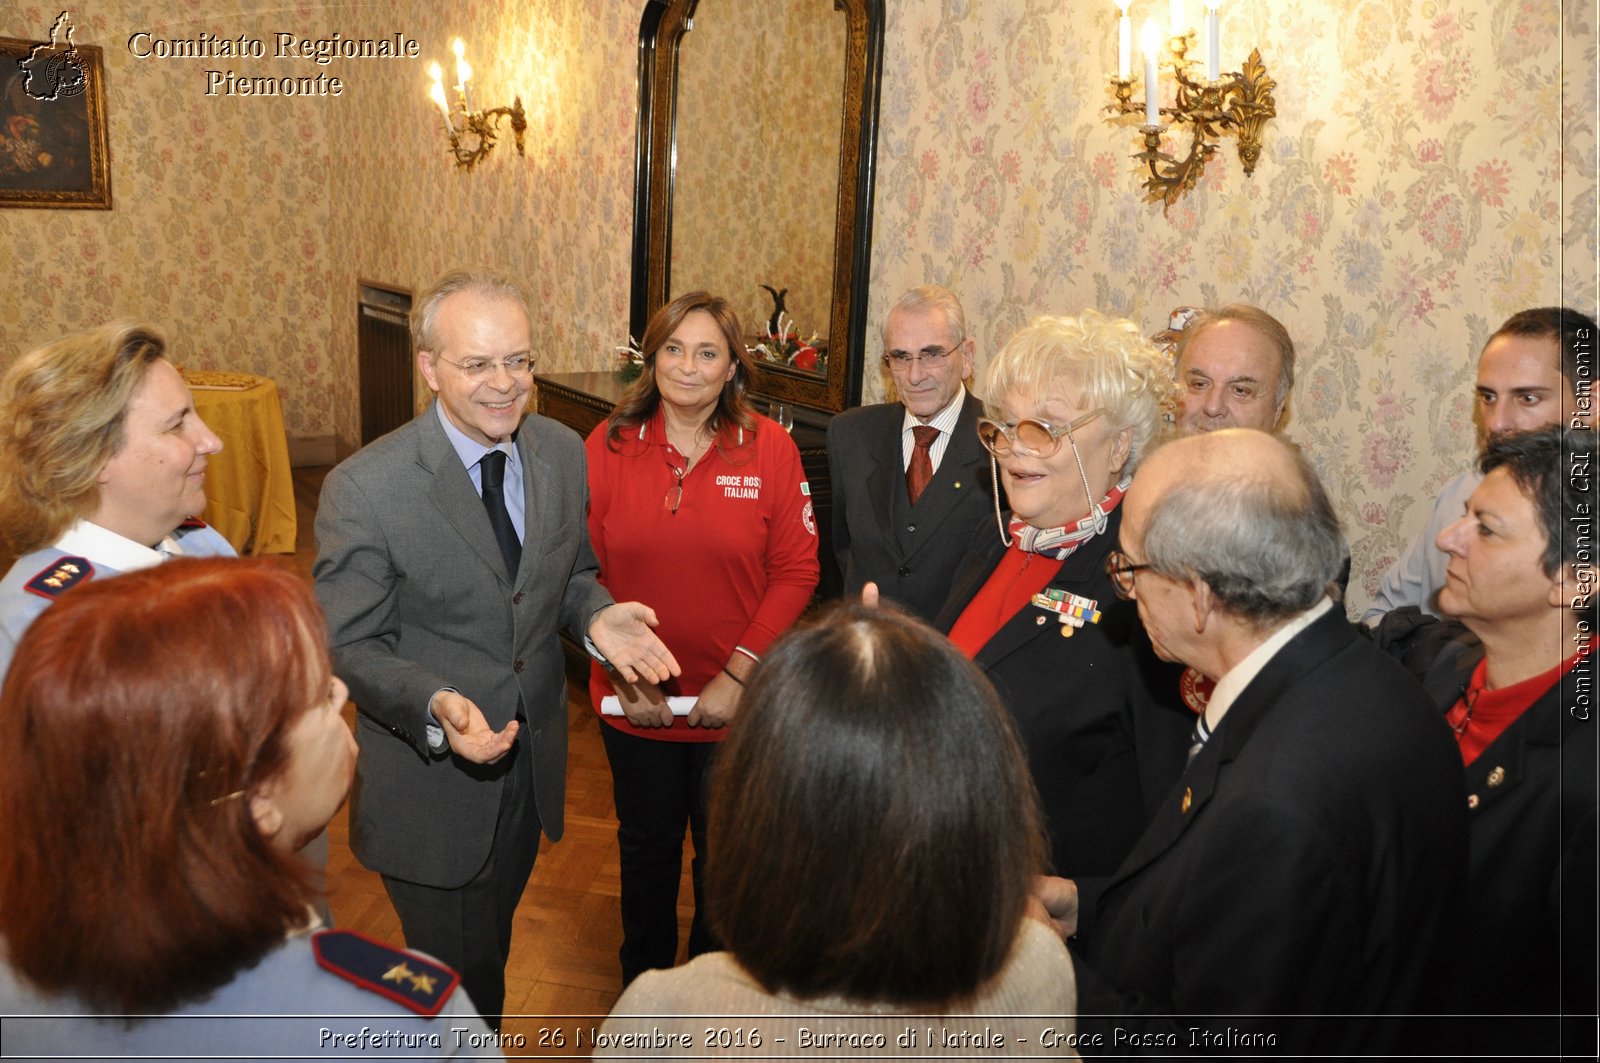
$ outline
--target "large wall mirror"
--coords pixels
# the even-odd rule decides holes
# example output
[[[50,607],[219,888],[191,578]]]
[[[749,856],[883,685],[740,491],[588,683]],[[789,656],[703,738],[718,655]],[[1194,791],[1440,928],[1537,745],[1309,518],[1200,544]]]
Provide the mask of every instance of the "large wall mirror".
[[[760,392],[773,398],[835,412],[861,400],[873,176],[883,19],[882,0],[646,0],[641,29],[631,330],[640,337],[650,314],[677,294],[703,288],[731,299],[765,372]]]

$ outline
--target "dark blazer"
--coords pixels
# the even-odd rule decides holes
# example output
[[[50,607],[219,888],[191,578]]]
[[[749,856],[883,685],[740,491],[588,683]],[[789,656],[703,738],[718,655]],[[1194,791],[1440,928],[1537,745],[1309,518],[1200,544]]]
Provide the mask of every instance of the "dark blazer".
[[[898,401],[847,410],[829,421],[828,456],[832,492],[832,544],[843,576],[844,596],[856,597],[866,581],[876,581],[882,594],[931,622],[946,598],[952,576],[977,525],[994,522],[989,457],[975,434],[983,403],[969,392],[938,468],[913,509],[907,500],[901,430],[906,410]],[[894,515],[897,504],[913,531],[897,527]]]
[[[1132,851],[1098,898],[1081,896],[1089,976],[1080,975],[1080,1011],[1118,1017],[1080,1022],[1080,1030],[1177,1032],[1179,1046],[1190,1046],[1189,1026],[1276,1032],[1275,1053],[1364,1054],[1396,1049],[1402,1030],[1394,1021],[1363,1017],[1443,1008],[1454,937],[1460,934],[1467,833],[1460,758],[1451,737],[1415,680],[1354,631],[1337,605],[1284,646],[1246,688],[1164,801]],[[1322,1023],[1295,1024],[1281,1016],[1342,1016]]]
[[[1578,684],[1579,663],[1564,684],[1555,684],[1491,743],[1465,771],[1471,850],[1468,890],[1467,982],[1460,1010],[1482,1014],[1593,1013],[1596,1006],[1596,886],[1597,774],[1592,663],[1585,719]],[[1456,704],[1484,650],[1475,637],[1452,622],[1458,636],[1439,651],[1423,682],[1438,708],[1447,711]],[[1488,1023],[1474,1030],[1474,1049],[1512,1054],[1556,1052],[1555,1023]]]
[[[613,601],[596,580],[597,564],[587,538],[585,457],[582,442],[570,429],[540,416],[528,415],[515,438],[524,469],[525,530],[522,560],[514,582],[509,580],[481,499],[431,406],[416,419],[360,451],[330,472],[324,484],[316,522],[315,587],[329,623],[335,672],[347,682],[357,707],[358,764],[351,802],[351,848],[365,866],[380,873],[440,889],[463,886],[483,865],[492,845],[507,761],[485,768],[427,747],[427,703],[438,689],[452,686],[478,705],[492,728],[502,729],[523,705],[527,722],[517,740],[524,754],[507,760],[518,770],[531,770],[540,822],[552,841],[562,835],[567,726],[561,626],[581,636],[593,614]]]
[[[1027,752],[1049,830],[1054,870],[1065,876],[1106,875],[1115,869],[1142,831],[1149,814],[1182,770],[1195,718],[1177,698],[1179,667],[1157,660],[1132,603],[1118,598],[1104,570],[1105,558],[1117,541],[1122,509],[1111,512],[1105,532],[1088,540],[1068,557],[1049,586],[1097,601],[1103,618],[1065,638],[1055,614],[1027,605],[994,635],[975,658],[1012,714]],[[947,633],[998,566],[1006,550],[993,527],[979,528],[936,623]]]

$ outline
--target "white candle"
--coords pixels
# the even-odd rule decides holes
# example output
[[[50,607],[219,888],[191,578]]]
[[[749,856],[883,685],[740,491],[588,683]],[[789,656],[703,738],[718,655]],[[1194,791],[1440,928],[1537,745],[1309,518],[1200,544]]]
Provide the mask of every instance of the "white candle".
[[[1220,27],[1217,3],[1213,0],[1208,0],[1207,30],[1208,46],[1206,75],[1208,80],[1215,81],[1220,78]]]
[[[1120,11],[1119,26],[1119,51],[1118,78],[1123,81],[1129,80],[1131,76],[1131,21],[1127,13],[1129,0],[1117,0]]]
[[[1160,31],[1154,19],[1147,19],[1141,30],[1141,46],[1144,55],[1145,77],[1145,101],[1146,125],[1159,125],[1159,96],[1160,92],[1157,59]]]
[[[449,108],[442,82],[442,69],[437,62],[431,62],[428,72],[432,80],[429,96],[440,109],[447,131],[454,134],[454,128],[450,118]]]
[[[472,73],[471,67],[464,58],[464,42],[458,37],[452,42],[452,50],[456,58],[457,88],[462,93],[465,109],[470,114],[473,110],[471,101],[469,83]]]
[[[1172,36],[1180,36],[1185,29],[1183,0],[1170,0],[1169,9],[1169,14]]]

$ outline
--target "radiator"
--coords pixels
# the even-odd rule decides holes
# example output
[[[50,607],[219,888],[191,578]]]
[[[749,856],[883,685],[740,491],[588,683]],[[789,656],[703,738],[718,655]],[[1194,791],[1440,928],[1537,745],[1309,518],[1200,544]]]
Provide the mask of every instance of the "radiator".
[[[409,322],[411,296],[404,292],[363,284],[360,288],[358,338],[361,440],[364,445],[406,423],[414,414],[412,355]]]

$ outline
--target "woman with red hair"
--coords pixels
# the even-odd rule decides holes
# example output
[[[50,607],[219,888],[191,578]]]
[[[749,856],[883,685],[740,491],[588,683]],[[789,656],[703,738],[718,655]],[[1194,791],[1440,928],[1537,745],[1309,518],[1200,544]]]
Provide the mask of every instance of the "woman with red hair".
[[[377,1047],[432,1055],[475,1054],[494,1042],[447,967],[344,931],[312,932],[319,877],[296,849],[323,830],[345,799],[354,771],[355,745],[341,714],[347,687],[331,674],[324,621],[305,582],[272,563],[196,558],[74,587],[28,628],[0,692],[0,739],[14,767],[0,775],[0,939],[0,1012],[9,1016],[4,1035],[8,1052],[104,1056],[131,1054],[302,1054]]]

